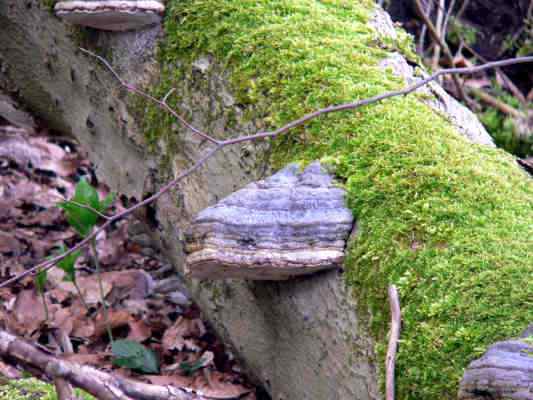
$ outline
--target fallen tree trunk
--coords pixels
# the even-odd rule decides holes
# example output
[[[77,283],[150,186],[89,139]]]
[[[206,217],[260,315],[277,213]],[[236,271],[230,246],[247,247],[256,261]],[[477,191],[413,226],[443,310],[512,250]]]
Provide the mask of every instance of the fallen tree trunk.
[[[434,85],[430,90],[359,111],[319,119],[274,145],[255,143],[225,149],[176,190],[159,200],[146,224],[178,270],[183,271],[183,234],[192,218],[205,207],[292,159],[325,158],[347,185],[350,206],[361,223],[343,274],[333,271],[284,282],[186,281],[206,317],[243,362],[251,376],[276,399],[381,399],[378,379],[384,360],[384,340],[388,327],[386,288],[389,283],[398,283],[406,318],[398,359],[398,399],[409,395],[423,399],[455,397],[461,371],[474,354],[474,348],[519,331],[533,317],[525,307],[528,291],[513,297],[513,325],[499,315],[511,286],[531,271],[525,260],[531,241],[531,184],[508,156],[469,143],[461,134],[478,143],[493,143],[473,116]],[[413,79],[411,68],[399,54],[406,40],[371,3],[349,5],[289,2],[285,4],[246,2],[168,2],[165,31],[156,60],[153,47],[160,28],[117,34],[78,30],[60,23],[39,1],[0,3],[0,34],[14,39],[0,44],[4,74],[0,79],[0,86],[59,131],[73,134],[89,149],[101,175],[115,189],[138,199],[154,192],[167,179],[179,173],[204,154],[208,145],[177,125],[157,109],[119,91],[110,73],[76,49],[81,45],[107,56],[124,80],[153,89],[160,96],[175,88],[169,100],[194,124],[218,137],[249,133],[288,121],[312,109],[377,94]],[[491,297],[492,311],[482,310],[469,299],[485,296],[476,289],[490,283],[499,296]],[[509,247],[501,252],[499,238],[509,238]],[[512,198],[505,209],[497,205],[505,197]],[[398,78],[384,71],[391,66]]]

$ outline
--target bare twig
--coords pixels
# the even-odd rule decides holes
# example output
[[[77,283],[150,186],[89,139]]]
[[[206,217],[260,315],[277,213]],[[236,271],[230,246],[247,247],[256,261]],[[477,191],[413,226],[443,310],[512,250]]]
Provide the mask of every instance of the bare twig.
[[[462,17],[467,8],[469,4],[470,0],[464,0],[460,8],[457,13],[456,18],[459,19]]]
[[[441,37],[437,29],[433,24],[431,20],[424,12],[423,7],[420,0],[415,0],[417,12],[427,26],[429,31],[430,35],[437,44],[441,47],[448,62],[453,68],[455,65],[452,53],[446,43]],[[468,103],[468,99],[457,76],[453,73],[452,78],[457,90],[459,98],[464,101]]]
[[[445,0],[439,0],[437,11],[436,19],[434,27],[438,37],[442,37],[442,30],[443,16],[445,12]],[[435,44],[432,63],[432,69],[434,70],[438,69],[439,65],[440,56],[441,48],[442,47],[439,41],[436,41],[436,46]],[[427,15],[428,20],[431,21],[430,17],[431,16]],[[423,9],[421,5],[420,6],[421,13]],[[424,21],[426,24],[428,22]],[[453,64],[450,66],[454,66]]]
[[[391,317],[391,326],[388,346],[386,358],[386,400],[394,400],[395,396],[395,368],[396,356],[401,325],[401,315],[399,299],[397,290],[395,286],[391,285],[388,289]]]
[[[54,378],[54,383],[56,390],[58,400],[76,400],[72,386],[69,382],[62,378]],[[69,337],[62,329],[58,329],[54,335],[63,350],[63,354],[69,354],[73,353],[73,347]]]
[[[368,105],[382,101],[389,98],[410,94],[425,85],[443,75],[471,74],[494,68],[507,66],[516,64],[533,62],[533,56],[528,56],[491,62],[477,66],[470,67],[442,69],[423,79],[411,85],[399,90],[387,92],[368,98],[349,103],[331,106],[314,111],[275,130],[271,131],[259,132],[255,134],[237,137],[232,139],[222,140],[210,139],[216,145],[211,148],[193,165],[178,175],[166,184],[156,193],[131,207],[112,216],[90,234],[64,253],[41,263],[0,284],[0,288],[6,287],[23,278],[44,269],[48,269],[73,252],[89,244],[95,236],[116,221],[129,215],[144,206],[154,202],[184,179],[195,172],[205,164],[208,160],[225,147],[241,143],[276,137],[286,133],[291,129],[301,126],[314,119],[323,115],[343,111],[353,110]],[[151,99],[164,110],[172,110],[172,115],[179,115],[164,103],[144,93],[143,97]],[[100,60],[104,60],[105,64],[124,87],[131,89],[132,85],[126,85],[107,62],[102,57],[94,55]],[[188,124],[184,125],[200,136],[207,135]],[[137,88],[135,93],[143,93]]]
[[[110,343],[114,342],[112,331],[109,320],[109,312],[105,297],[101,273],[100,263],[97,249],[96,236],[91,239],[90,245],[92,252],[93,258],[95,265],[99,291],[102,304],[103,316],[106,329]]]
[[[193,132],[208,141],[215,144],[219,144],[220,142],[202,131],[189,124],[187,120],[176,112],[175,110],[168,105],[166,101],[168,97],[173,91],[173,89],[167,93],[167,94],[161,101],[147,93],[140,90],[134,86],[122,80],[116,71],[112,67],[106,59],[86,49],[80,48],[82,52],[96,58],[106,66],[120,83],[124,87],[129,91],[147,99],[157,104],[176,118],[185,126]]]
[[[449,7],[443,21],[441,32],[441,36],[444,40],[445,39],[447,35],[447,31],[450,18],[454,8],[456,0],[451,0],[450,3]]]
[[[419,38],[417,51],[419,55],[423,58],[424,56],[425,40],[427,29],[427,25],[424,23],[422,26]],[[433,2],[431,1],[427,1],[427,6],[425,11],[425,15],[431,15],[432,10],[433,6]]]
[[[107,220],[111,218],[90,206],[71,200],[66,199],[59,195],[56,197],[60,197],[64,200],[63,201],[71,204],[77,206],[77,207],[86,209],[92,212],[102,218]]]
[[[495,72],[504,83],[505,85],[513,95],[519,99],[525,109],[527,109],[529,105],[527,100],[523,93],[516,86],[512,81],[505,73],[501,68],[495,68]],[[466,49],[476,57],[480,62],[485,63],[489,61],[464,41],[463,40],[463,45],[465,49]],[[533,0],[531,3],[533,4]]]

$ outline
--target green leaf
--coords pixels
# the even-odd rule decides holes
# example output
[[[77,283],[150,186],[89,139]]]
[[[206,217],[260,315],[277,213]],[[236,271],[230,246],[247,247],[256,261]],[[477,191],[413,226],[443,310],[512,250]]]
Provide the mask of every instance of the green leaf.
[[[39,293],[44,293],[45,286],[47,281],[47,270],[44,269],[35,275],[35,284],[36,288]]]
[[[85,179],[81,179],[76,186],[74,195],[71,200],[58,203],[58,207],[63,208],[65,211],[68,223],[82,236],[87,236],[98,221],[98,214],[91,210],[83,207],[80,207],[79,204],[87,206],[97,211],[100,211],[101,206],[96,189],[91,186]]]
[[[75,263],[80,254],[82,253],[78,250],[72,253],[71,253],[57,263],[57,266],[62,269],[65,273],[64,281],[74,282],[76,281],[75,268]],[[68,249],[62,244],[60,248],[61,253],[59,254],[64,254]]]
[[[196,371],[200,369],[204,366],[204,360],[201,358],[195,362],[190,362],[184,361],[179,364],[179,367],[185,375],[189,376],[193,374]]]
[[[112,192],[110,192],[104,199],[100,204],[100,208],[97,210],[100,211],[102,213],[106,211],[112,204],[115,199],[115,194]]]
[[[128,340],[117,340],[112,343],[112,352],[114,357],[113,362],[116,366],[124,367],[146,373],[159,373],[159,362],[157,356],[153,351],[134,341]]]

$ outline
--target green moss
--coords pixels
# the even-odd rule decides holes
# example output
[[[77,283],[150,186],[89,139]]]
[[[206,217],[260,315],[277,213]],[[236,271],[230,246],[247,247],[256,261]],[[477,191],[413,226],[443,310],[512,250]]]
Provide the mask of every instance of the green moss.
[[[378,341],[378,363],[382,366],[389,320],[386,293],[387,284],[394,283],[399,286],[403,315],[403,329],[397,364],[398,375],[397,390],[399,399],[454,399],[464,367],[494,340],[518,335],[533,318],[531,267],[533,263],[533,185],[504,152],[474,145],[458,135],[448,122],[409,95],[353,111],[334,114],[320,118],[276,141],[272,160],[278,167],[292,160],[326,159],[346,183],[350,206],[359,220],[360,234],[350,249],[345,275],[361,305],[361,313],[371,310],[367,318]],[[252,105],[255,115],[261,115],[267,127],[276,127],[320,107],[357,100],[400,87],[404,84],[377,66],[390,49],[367,24],[374,1],[348,1],[276,0],[270,1],[172,0],[167,3],[166,38],[159,53],[164,66],[158,93],[162,94],[179,81],[192,61],[200,55],[213,54],[223,64],[231,79],[235,96],[243,105]],[[156,111],[146,121],[151,131],[164,136],[174,120]]]
[[[55,4],[56,4],[58,0],[41,0],[41,4],[46,8],[52,12],[53,12]]]
[[[58,400],[54,386],[32,378],[33,379],[13,380],[9,381],[4,385],[0,386],[0,400]],[[94,398],[86,393],[76,389],[75,394],[77,397],[85,400],[92,400]]]

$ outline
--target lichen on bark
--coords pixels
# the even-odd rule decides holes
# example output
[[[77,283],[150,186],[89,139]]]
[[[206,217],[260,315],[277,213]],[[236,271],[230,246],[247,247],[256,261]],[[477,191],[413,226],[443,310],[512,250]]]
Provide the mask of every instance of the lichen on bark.
[[[271,161],[277,168],[292,160],[325,159],[345,183],[351,208],[359,221],[359,234],[350,247],[345,277],[378,342],[378,363],[382,364],[388,323],[386,286],[393,282],[399,286],[403,313],[403,327],[398,362],[398,399],[454,399],[464,367],[496,340],[517,335],[533,318],[531,274],[533,251],[533,184],[516,166],[512,158],[502,151],[472,144],[454,130],[449,122],[413,96],[392,99],[360,109],[322,117],[275,141]],[[266,2],[218,0],[170,0],[167,5],[165,24],[166,36],[160,48],[159,56],[163,66],[160,85],[153,92],[161,94],[194,72],[194,62],[202,57],[213,57],[232,86],[234,99],[254,121],[260,120],[265,128],[276,127],[317,108],[356,100],[401,87],[405,82],[380,69],[379,62],[389,54],[394,43],[384,43],[368,23],[375,6],[373,1],[340,1],[280,0]],[[171,131],[173,121],[148,106],[145,125],[150,128],[150,141],[155,142]]]

